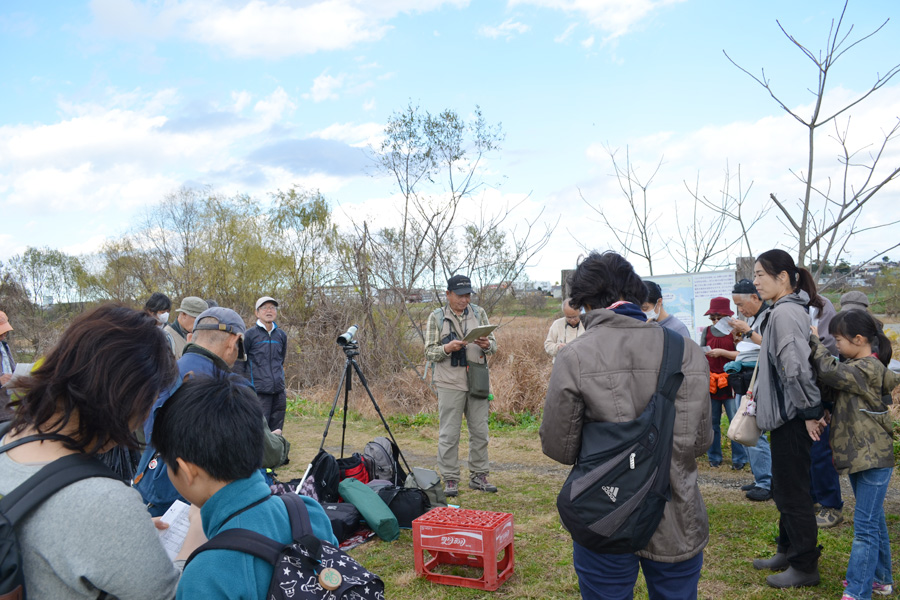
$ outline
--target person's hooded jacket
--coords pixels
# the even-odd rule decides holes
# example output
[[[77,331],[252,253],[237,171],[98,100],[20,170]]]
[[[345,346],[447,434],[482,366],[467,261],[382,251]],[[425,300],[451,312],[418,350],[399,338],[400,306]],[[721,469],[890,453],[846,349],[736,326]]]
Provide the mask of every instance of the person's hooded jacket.
[[[806,292],[791,293],[779,299],[765,315],[761,327],[762,341],[754,390],[757,407],[757,424],[761,430],[772,431],[798,416],[805,420],[821,418],[824,413],[820,392],[816,385],[816,375],[809,360],[810,356],[809,342],[811,321],[808,310],[809,297]]]
[[[900,376],[886,368],[875,356],[871,356],[839,362],[820,340],[811,335],[810,343],[813,353],[812,359],[817,371],[819,383],[834,390],[831,428],[831,445],[835,468],[842,473],[854,473],[875,468],[892,468],[894,464],[893,443],[893,419],[888,411],[892,390],[900,384]]]
[[[549,384],[540,433],[543,451],[548,457],[567,465],[574,464],[580,452],[583,424],[590,422],[623,422],[633,420],[641,414],[655,392],[663,351],[663,331],[655,324],[644,323],[639,310],[635,311],[641,320],[605,309],[596,309],[586,314],[585,333],[561,349],[555,362]],[[684,379],[675,399],[676,412],[673,435],[673,451],[670,469],[671,496],[657,530],[640,556],[667,563],[681,562],[699,554],[708,542],[709,534],[707,513],[698,485],[697,458],[705,453],[712,441],[711,413],[708,363],[699,345],[685,339],[682,366]]]

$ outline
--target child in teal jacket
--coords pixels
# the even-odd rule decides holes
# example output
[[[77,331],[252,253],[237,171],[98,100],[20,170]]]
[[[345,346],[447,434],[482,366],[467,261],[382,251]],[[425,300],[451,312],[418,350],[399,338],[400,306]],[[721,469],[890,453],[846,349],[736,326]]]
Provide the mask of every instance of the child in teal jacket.
[[[157,413],[152,441],[168,468],[169,476],[178,492],[200,510],[203,532],[208,539],[225,529],[236,528],[249,529],[286,545],[292,541],[290,522],[285,504],[278,498],[274,497],[259,470],[263,451],[263,433],[259,426],[262,411],[251,390],[225,378],[203,378],[186,381]],[[185,569],[177,590],[177,599],[265,599],[273,573],[271,564],[244,552],[216,549],[199,553]],[[315,536],[334,545],[338,544],[323,508],[314,500],[303,496]]]

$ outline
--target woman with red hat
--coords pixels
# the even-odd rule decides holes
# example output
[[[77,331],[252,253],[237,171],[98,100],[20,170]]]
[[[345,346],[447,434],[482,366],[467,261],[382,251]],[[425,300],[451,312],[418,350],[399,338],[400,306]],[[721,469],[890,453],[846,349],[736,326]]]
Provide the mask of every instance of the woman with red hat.
[[[721,416],[723,407],[730,423],[737,409],[733,391],[728,382],[724,368],[727,363],[735,359],[737,355],[733,336],[714,327],[721,319],[733,316],[729,299],[721,296],[711,299],[709,309],[705,314],[709,317],[713,324],[705,329],[702,342],[709,365],[710,373],[710,391],[713,437],[713,442],[707,453],[710,467],[719,467],[723,459],[721,444]],[[732,444],[732,470],[742,470],[747,461],[747,452],[745,447],[739,444]]]

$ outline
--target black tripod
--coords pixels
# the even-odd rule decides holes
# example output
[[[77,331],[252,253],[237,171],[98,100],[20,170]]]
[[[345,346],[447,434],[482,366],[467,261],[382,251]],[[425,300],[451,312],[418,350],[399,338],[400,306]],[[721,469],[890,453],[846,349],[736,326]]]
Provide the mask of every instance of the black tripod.
[[[396,441],[382,412],[375,399],[359,366],[354,357],[359,355],[358,343],[351,336],[338,338],[338,342],[343,348],[346,358],[345,366],[342,377],[331,407],[318,451],[322,451],[334,416],[342,387],[344,391],[343,424],[341,446],[341,458],[343,458],[348,410],[349,393],[352,388],[352,372],[355,370],[387,433],[397,450],[400,458],[406,468],[407,474],[412,472]],[[306,479],[312,466],[312,461],[308,466],[301,481],[301,486]]]

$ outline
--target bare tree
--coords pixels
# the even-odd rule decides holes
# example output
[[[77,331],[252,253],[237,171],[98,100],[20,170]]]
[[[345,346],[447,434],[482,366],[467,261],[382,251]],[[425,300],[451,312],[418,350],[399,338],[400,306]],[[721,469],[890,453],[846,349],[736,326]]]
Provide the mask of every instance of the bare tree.
[[[630,210],[632,218],[623,223],[601,206],[596,206],[590,203],[579,190],[582,200],[598,214],[606,228],[612,233],[625,256],[632,254],[646,261],[651,277],[653,273],[653,261],[668,245],[663,243],[663,248],[654,248],[655,240],[660,238],[656,225],[660,215],[654,215],[648,200],[648,190],[663,163],[663,156],[650,175],[645,178],[640,177],[631,161],[629,147],[625,147],[625,162],[624,166],[619,163],[616,156],[619,150],[605,147],[613,166],[617,182]]]
[[[682,264],[687,272],[695,272],[715,261],[719,267],[732,263],[732,252],[740,256],[753,256],[749,232],[769,211],[771,206],[765,203],[755,213],[747,214],[746,205],[753,183],[743,190],[740,164],[735,175],[731,174],[730,168],[726,162],[723,185],[717,197],[711,198],[700,194],[700,183],[699,174],[692,190],[685,180],[685,186],[694,200],[691,221],[682,227],[679,211],[675,211],[678,226],[680,245],[676,246],[673,257]],[[737,225],[739,233],[733,234],[730,225]]]
[[[895,65],[882,75],[876,73],[875,80],[868,89],[833,112],[823,112],[823,105],[834,66],[843,55],[880,31],[887,24],[887,20],[870,33],[851,40],[853,25],[842,31],[848,0],[836,22],[832,20],[824,51],[813,52],[791,35],[776,21],[783,34],[816,66],[818,84],[812,93],[815,98],[811,116],[807,117],[788,107],[771,85],[763,69],[758,77],[738,64],[725,52],[729,61],[763,87],[781,108],[807,129],[808,142],[806,171],[791,171],[804,186],[804,195],[792,204],[784,202],[773,193],[769,195],[780,212],[780,218],[797,242],[799,265],[817,264],[814,276],[818,279],[834,251],[843,249],[854,233],[854,225],[866,204],[882,189],[900,176],[900,167],[877,171],[887,146],[900,134],[900,120],[884,132],[881,144],[860,157],[864,149],[851,150],[848,144],[849,115],[842,125],[839,118],[887,84],[900,70],[900,64]],[[816,135],[819,128],[831,124],[834,128],[833,137],[841,147],[842,176],[835,186],[830,177],[822,184],[814,176],[818,167],[816,148]]]

